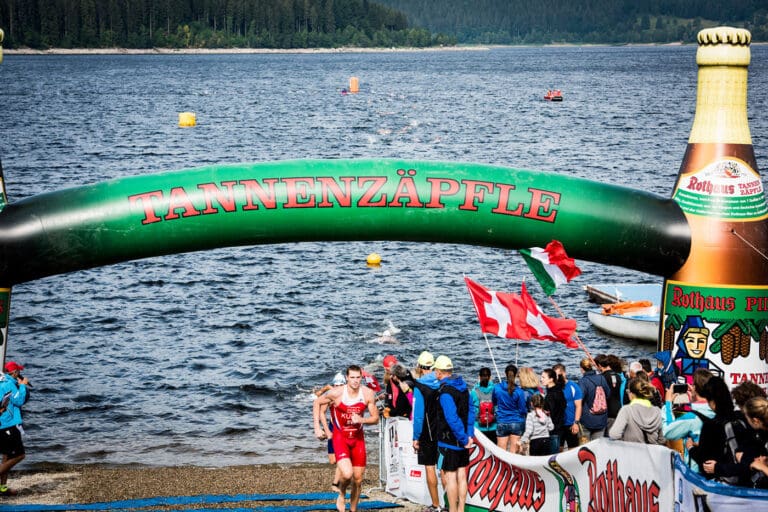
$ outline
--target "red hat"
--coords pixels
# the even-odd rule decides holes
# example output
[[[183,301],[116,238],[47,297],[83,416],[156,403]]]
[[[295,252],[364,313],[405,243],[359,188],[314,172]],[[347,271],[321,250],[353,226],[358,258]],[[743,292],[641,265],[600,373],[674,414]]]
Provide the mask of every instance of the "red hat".
[[[389,369],[390,368],[394,365],[398,363],[398,361],[395,356],[391,355],[388,355],[383,358],[383,360],[382,364],[385,369]]]
[[[9,373],[19,370],[23,370],[24,368],[23,366],[13,361],[8,361],[5,365],[4,367],[6,372]]]

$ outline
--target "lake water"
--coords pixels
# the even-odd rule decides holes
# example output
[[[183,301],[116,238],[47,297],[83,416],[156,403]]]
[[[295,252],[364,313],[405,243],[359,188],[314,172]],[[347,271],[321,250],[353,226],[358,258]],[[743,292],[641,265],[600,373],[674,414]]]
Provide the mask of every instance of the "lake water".
[[[483,51],[290,55],[8,56],[0,66],[0,149],[9,200],[118,177],[214,164],[304,158],[395,158],[486,163],[567,174],[670,195],[685,149],[695,106],[696,73],[695,46],[662,47],[506,48]],[[462,278],[465,274],[494,289],[517,291],[528,271],[516,252],[470,246],[382,241],[341,243],[307,243],[223,249],[155,258],[42,279],[13,288],[8,358],[23,363],[34,387],[24,413],[28,456],[22,468],[45,462],[221,465],[297,461],[324,462],[325,445],[312,437],[310,392],[350,363],[367,365],[381,376],[380,359],[389,352],[411,365],[423,348],[449,356],[470,381],[491,360]],[[554,296],[564,311],[579,321],[579,334],[592,354],[611,352],[629,359],[649,356],[656,348],[599,334],[587,323],[584,284],[600,282],[662,282],[660,277],[579,260],[583,275]],[[754,46],[750,71],[749,113],[758,165],[768,160],[768,46]],[[583,352],[547,342],[519,344],[489,336],[492,351],[501,368],[510,360],[539,369],[564,361],[574,376]],[[193,129],[177,128],[178,112],[195,111],[199,125]],[[566,101],[556,105],[541,100],[547,88],[562,88]],[[377,335],[391,324],[400,330],[395,344],[383,344]],[[341,96],[351,76],[359,77],[361,94]],[[384,264],[377,270],[364,265],[367,254],[380,252]],[[532,292],[549,315],[557,315],[535,284]]]

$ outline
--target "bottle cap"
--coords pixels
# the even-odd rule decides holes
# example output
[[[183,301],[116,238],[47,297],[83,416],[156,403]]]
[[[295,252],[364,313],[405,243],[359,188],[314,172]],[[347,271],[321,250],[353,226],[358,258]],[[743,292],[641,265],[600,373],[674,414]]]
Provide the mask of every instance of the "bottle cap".
[[[750,50],[751,34],[748,30],[730,27],[716,27],[699,31],[697,38],[699,45],[697,53],[697,65],[719,65],[750,66]]]

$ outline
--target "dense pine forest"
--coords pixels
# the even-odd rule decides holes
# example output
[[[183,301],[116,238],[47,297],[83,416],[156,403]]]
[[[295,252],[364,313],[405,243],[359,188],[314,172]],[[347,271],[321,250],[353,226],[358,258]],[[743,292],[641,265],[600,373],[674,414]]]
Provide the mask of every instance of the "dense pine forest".
[[[110,47],[145,48],[159,47],[172,48],[306,48],[347,46],[370,47],[412,46],[417,47],[457,43],[454,37],[433,36],[427,29],[410,27],[402,13],[368,0],[0,0],[0,26],[5,32],[5,48],[87,48]]]
[[[768,1],[762,0],[489,0],[376,0],[380,3],[402,11],[413,25],[453,35],[462,43],[507,44],[592,43],[642,43],[695,42],[699,29],[723,24],[751,30],[754,41],[768,41]]]
[[[768,3],[764,0],[550,0],[347,0],[0,0],[0,28],[5,29],[5,48],[85,48],[108,47],[146,48],[156,47],[179,48],[279,48],[429,46],[462,43],[499,44],[594,43],[642,43],[693,42],[700,28],[722,24],[748,28],[756,41],[768,41]]]

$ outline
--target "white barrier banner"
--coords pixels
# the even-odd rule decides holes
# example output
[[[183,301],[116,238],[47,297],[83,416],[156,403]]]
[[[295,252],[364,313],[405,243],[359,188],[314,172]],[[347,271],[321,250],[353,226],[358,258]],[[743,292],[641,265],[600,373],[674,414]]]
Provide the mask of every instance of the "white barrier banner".
[[[763,510],[768,506],[768,492],[723,485],[706,481],[686,468],[677,453],[665,447],[601,439],[553,456],[532,456],[514,455],[500,449],[480,433],[476,432],[477,443],[471,451],[468,472],[467,511],[614,512],[703,512],[709,510],[723,511]],[[386,490],[396,496],[427,505],[431,503],[426,487],[424,468],[417,464],[411,445],[412,426],[408,420],[390,420],[386,422],[385,458],[387,465]]]
[[[673,496],[670,451],[664,447],[605,440],[593,441],[576,449],[550,456],[530,456],[516,455],[503,451],[479,434],[477,444],[470,454],[467,504],[479,509],[505,511],[522,510],[571,512],[580,510],[600,512],[646,512],[669,511]]]
[[[427,505],[432,505],[426,483],[426,468],[422,465],[418,464],[417,455],[413,449],[412,442],[412,422],[404,418],[388,418],[384,423],[385,433],[384,452],[380,460],[385,464],[385,491],[395,496],[405,498],[412,502]],[[443,492],[442,487],[438,479],[438,495],[442,500]]]

